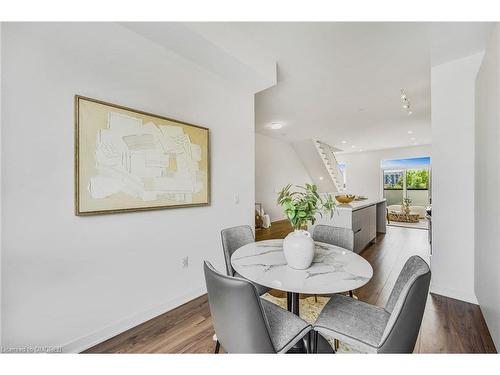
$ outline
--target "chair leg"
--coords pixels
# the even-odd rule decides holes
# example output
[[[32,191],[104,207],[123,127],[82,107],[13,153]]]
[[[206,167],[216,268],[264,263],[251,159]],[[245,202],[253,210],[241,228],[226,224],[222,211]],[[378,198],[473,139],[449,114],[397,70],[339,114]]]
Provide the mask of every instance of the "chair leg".
[[[352,299],[354,296],[353,292],[351,289],[349,292],[349,295]]]
[[[312,347],[313,331],[309,331],[307,335],[307,340],[303,340],[308,342],[305,342],[306,352],[307,354],[311,354],[313,349]]]
[[[338,339],[334,339],[334,347],[335,353],[339,348],[340,343]]]
[[[291,312],[292,310],[292,293],[288,292],[287,293],[287,310]]]
[[[314,297],[315,299],[315,303],[319,302],[318,301],[317,295],[315,293]]]
[[[312,331],[313,340],[312,341],[312,348],[311,352],[314,354],[317,354],[318,352],[318,337],[319,333],[316,331]]]
[[[217,339],[216,344],[214,354],[219,354],[220,348],[220,343]]]

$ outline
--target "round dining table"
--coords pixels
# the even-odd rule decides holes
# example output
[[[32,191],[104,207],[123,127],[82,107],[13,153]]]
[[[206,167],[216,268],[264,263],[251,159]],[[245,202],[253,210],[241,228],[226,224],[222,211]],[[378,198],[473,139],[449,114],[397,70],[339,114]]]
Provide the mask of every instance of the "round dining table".
[[[288,310],[299,316],[299,293],[315,295],[341,293],[356,289],[366,284],[373,277],[373,270],[369,262],[357,254],[349,250],[336,246],[320,242],[315,242],[315,252],[312,264],[307,270],[297,270],[288,266],[283,252],[283,239],[275,239],[250,243],[241,247],[235,251],[231,257],[232,268],[243,277],[255,283],[271,288],[287,292],[287,300]],[[318,352],[333,352],[332,347],[323,337],[319,336],[318,341]],[[301,342],[293,351],[305,351]]]

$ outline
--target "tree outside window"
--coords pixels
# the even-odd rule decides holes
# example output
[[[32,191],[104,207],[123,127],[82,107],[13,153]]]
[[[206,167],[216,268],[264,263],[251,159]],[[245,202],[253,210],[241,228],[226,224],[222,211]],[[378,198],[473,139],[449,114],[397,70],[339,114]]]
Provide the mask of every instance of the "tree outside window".
[[[406,170],[406,188],[410,190],[427,190],[429,186],[429,171],[426,169],[415,169],[411,170]]]

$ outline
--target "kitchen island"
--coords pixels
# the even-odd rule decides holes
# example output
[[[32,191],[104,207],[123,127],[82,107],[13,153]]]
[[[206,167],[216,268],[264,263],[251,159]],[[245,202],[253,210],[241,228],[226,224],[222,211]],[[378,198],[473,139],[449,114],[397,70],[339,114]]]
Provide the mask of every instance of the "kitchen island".
[[[337,205],[332,218],[328,215],[318,216],[316,224],[309,227],[309,231],[313,234],[314,226],[320,224],[351,229],[354,236],[354,251],[358,253],[375,240],[377,233],[386,233],[386,199],[354,201],[349,204],[341,204]]]

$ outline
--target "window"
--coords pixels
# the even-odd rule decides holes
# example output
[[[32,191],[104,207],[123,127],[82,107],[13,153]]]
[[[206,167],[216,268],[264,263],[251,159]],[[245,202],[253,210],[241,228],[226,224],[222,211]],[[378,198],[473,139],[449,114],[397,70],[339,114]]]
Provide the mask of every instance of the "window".
[[[409,190],[427,190],[429,187],[429,173],[428,169],[411,169],[406,171],[406,188]]]
[[[402,190],[403,188],[403,184],[404,174],[402,170],[394,171],[389,171],[391,170],[387,171],[384,171],[384,189],[389,190]]]
[[[344,163],[338,163],[339,169],[342,174],[343,181],[343,187],[345,190],[347,186],[346,171],[346,164]]]
[[[431,185],[430,178],[430,157],[417,158],[390,160],[383,160],[381,163],[381,168],[383,172],[383,187],[384,197],[387,201],[387,205],[400,205],[405,197],[411,199],[412,205],[419,206],[427,206],[430,202],[431,197],[430,192]]]
[[[425,168],[413,169],[408,169],[406,172],[406,197],[411,199],[411,205],[426,206],[430,203],[429,184],[429,170],[426,166]]]

